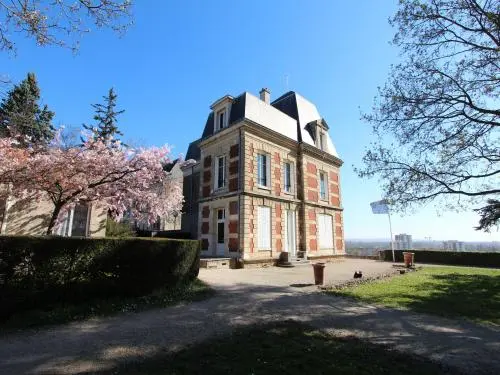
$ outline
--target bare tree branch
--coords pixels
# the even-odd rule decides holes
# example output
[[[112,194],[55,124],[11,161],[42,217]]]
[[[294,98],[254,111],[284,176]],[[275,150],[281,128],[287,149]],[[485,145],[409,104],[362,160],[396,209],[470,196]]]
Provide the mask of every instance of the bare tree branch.
[[[361,177],[379,177],[386,197],[397,203],[395,209],[401,210],[430,203],[466,208],[500,195],[500,6],[499,2],[472,0],[401,0],[399,10],[389,22],[398,29],[392,43],[402,48],[405,61],[393,67],[388,82],[380,90],[372,111],[363,115],[363,119],[372,124],[376,139],[364,155],[364,167],[355,169]]]
[[[78,49],[79,41],[82,34],[89,32],[92,24],[99,28],[109,28],[119,33],[123,33],[131,24],[131,16],[132,0],[20,0],[14,1],[0,0],[0,50],[15,52],[15,42],[12,34],[19,32],[30,38],[34,39],[39,46],[54,45],[69,48],[74,51]]]

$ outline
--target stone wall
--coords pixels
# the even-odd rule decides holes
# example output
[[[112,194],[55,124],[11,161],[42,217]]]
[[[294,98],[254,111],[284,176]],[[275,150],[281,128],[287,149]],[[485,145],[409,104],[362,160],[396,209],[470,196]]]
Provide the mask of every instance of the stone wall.
[[[238,132],[233,132],[218,136],[214,136],[214,141],[201,147],[201,172],[200,195],[201,199],[211,198],[229,193],[238,191],[239,187],[238,175],[239,173],[239,136]],[[226,156],[225,187],[218,189],[215,188],[215,175],[216,161],[219,156]]]
[[[343,229],[343,213],[341,205],[341,199],[339,175],[339,167],[326,162],[310,155],[304,155],[303,160],[303,178],[305,202],[304,205],[304,220],[302,232],[306,234],[302,242],[302,248],[306,251],[308,256],[345,255],[345,249]],[[317,214],[326,214],[332,216],[333,243],[334,247],[330,249],[320,249],[319,246]],[[322,171],[326,178],[326,199],[321,199],[320,195],[319,176]]]
[[[202,255],[207,256],[215,256],[238,257],[240,249],[239,224],[239,210],[237,197],[232,197],[228,198],[223,198],[215,200],[208,200],[200,204],[200,222],[199,231],[202,244]],[[224,254],[217,254],[217,213],[219,209],[225,209],[226,216],[225,219],[225,233]]]
[[[310,256],[344,255],[344,244],[341,199],[339,184],[339,168],[309,151],[304,155],[298,145],[286,140],[271,141],[273,138],[243,127],[240,144],[240,130],[217,135],[201,146],[200,198],[198,231],[202,244],[202,254],[206,256],[223,255],[216,252],[217,230],[217,210],[223,207],[226,211],[226,239],[224,255],[234,257],[243,255],[244,260],[277,259],[286,246],[286,210],[294,210],[296,219],[296,247]],[[267,249],[258,249],[258,206],[266,206],[271,208],[271,247]],[[317,217],[321,212],[332,216],[333,249],[319,249]],[[267,187],[258,186],[258,175],[257,156],[260,152],[268,155],[269,169],[269,182]],[[215,169],[216,158],[221,155],[226,155],[226,183],[223,189],[214,189]],[[283,177],[285,161],[292,164],[292,192],[285,192]],[[319,190],[319,171],[324,172],[326,180],[326,198],[321,200]],[[238,181],[241,173],[242,181]]]
[[[306,213],[305,217],[306,237],[306,247],[307,255],[312,257],[316,256],[339,255],[345,255],[345,248],[343,230],[343,226],[342,211],[324,207],[319,207],[315,205],[310,205],[306,204],[305,207]],[[332,216],[332,222],[333,244],[334,248],[320,248],[318,233],[319,233],[317,218],[319,214],[324,214]]]
[[[17,200],[11,197],[7,201],[5,213],[1,228],[1,234],[12,235],[45,235],[53,209],[53,205],[50,200],[41,198],[38,200]],[[88,231],[89,237],[104,237],[106,233],[107,210],[95,205],[93,205],[90,211],[90,217]]]
[[[277,259],[282,251],[284,251],[286,246],[285,242],[287,237],[286,228],[286,210],[293,210],[296,214],[296,221],[297,219],[298,202],[284,201],[279,199],[266,197],[244,196],[242,199],[242,223],[241,228],[242,232],[242,246],[245,260],[256,259],[266,259],[270,258]],[[271,208],[271,249],[258,249],[258,206],[266,206]],[[295,243],[299,244],[299,236],[297,228]]]
[[[303,179],[305,190],[305,201],[318,204],[324,206],[331,206],[337,208],[341,208],[341,203],[339,177],[339,168],[324,161],[318,159],[308,155],[304,156],[303,165],[304,170]],[[326,199],[322,200],[320,196],[320,189],[319,180],[320,172],[324,173],[326,180]]]
[[[297,197],[297,192],[296,185],[297,175],[296,171],[297,165],[297,155],[296,151],[276,144],[245,131],[244,137],[244,191],[277,198],[292,200]],[[269,155],[270,169],[269,176],[270,180],[267,188],[259,186],[257,182],[258,177],[257,154],[262,153]],[[292,192],[285,192],[283,179],[285,162],[291,163],[293,167],[292,171]]]

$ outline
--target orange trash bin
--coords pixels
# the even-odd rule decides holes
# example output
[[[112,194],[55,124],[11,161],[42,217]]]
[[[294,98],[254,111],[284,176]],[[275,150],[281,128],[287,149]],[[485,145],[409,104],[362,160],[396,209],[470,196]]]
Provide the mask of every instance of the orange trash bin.
[[[405,267],[409,268],[410,267],[414,266],[414,253],[412,252],[403,252],[404,261]]]

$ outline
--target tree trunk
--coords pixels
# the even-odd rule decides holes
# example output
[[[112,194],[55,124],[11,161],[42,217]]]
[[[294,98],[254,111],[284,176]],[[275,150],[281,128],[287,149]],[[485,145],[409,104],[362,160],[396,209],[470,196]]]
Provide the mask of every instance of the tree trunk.
[[[51,235],[58,217],[62,207],[63,207],[63,204],[59,203],[55,204],[54,205],[54,209],[51,217],[49,223],[47,230],[46,235]]]

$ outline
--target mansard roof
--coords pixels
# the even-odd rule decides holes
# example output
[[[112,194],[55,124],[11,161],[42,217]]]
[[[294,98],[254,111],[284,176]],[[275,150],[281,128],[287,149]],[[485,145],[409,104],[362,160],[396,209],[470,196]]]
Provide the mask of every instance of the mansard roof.
[[[234,125],[245,119],[250,120],[298,142],[302,142],[316,147],[316,131],[318,124],[326,130],[325,135],[326,142],[324,151],[338,158],[335,147],[328,133],[329,128],[326,122],[320,115],[315,105],[294,91],[289,91],[269,104],[249,92],[245,92],[234,98],[228,95],[216,101],[212,106],[213,107],[226,98],[230,98],[228,127]],[[185,158],[199,160],[200,154],[198,146],[200,141],[214,135],[214,112],[210,111],[201,138],[190,144]]]

